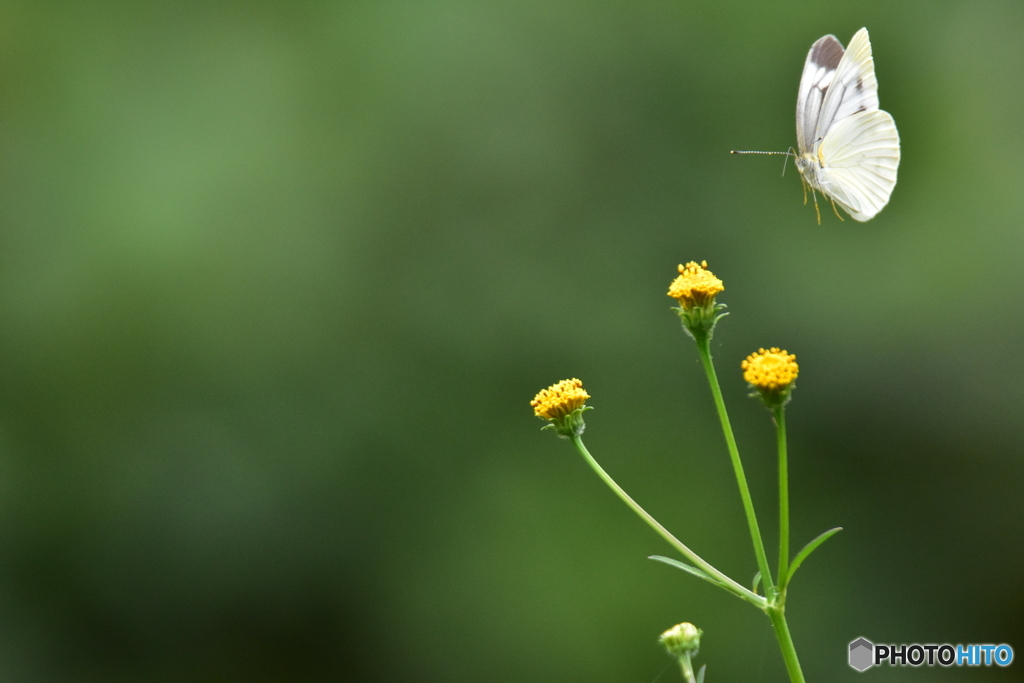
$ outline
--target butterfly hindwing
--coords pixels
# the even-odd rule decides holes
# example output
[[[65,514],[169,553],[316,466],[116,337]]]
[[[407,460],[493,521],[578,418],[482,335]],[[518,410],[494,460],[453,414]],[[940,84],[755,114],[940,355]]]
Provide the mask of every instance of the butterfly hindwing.
[[[819,172],[819,182],[823,191],[843,206],[855,220],[865,221],[875,216],[887,203],[895,185],[900,156],[899,137],[893,118],[887,112],[876,110],[856,113],[841,120],[831,128],[818,150],[819,157],[824,161],[824,166]]]

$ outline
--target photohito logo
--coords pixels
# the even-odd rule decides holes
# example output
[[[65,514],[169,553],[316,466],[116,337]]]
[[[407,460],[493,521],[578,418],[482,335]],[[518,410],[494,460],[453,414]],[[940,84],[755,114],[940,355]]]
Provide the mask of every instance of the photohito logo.
[[[913,644],[907,645],[875,644],[862,637],[849,643],[849,665],[858,671],[862,672],[873,666],[887,663],[891,666],[932,666],[936,664],[944,667],[955,666],[1007,666],[1012,663],[1014,655],[1013,648],[1006,644],[974,644],[970,645],[932,644]]]

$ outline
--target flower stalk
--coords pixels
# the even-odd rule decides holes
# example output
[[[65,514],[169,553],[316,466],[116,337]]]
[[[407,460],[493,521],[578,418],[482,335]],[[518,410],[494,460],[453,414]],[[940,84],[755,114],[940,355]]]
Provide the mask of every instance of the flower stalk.
[[[628,506],[665,540],[697,567],[707,574],[728,591],[763,610],[767,605],[767,600],[753,592],[721,572],[701,557],[673,535],[621,488],[593,457],[586,448],[581,437],[576,436],[571,439],[577,450],[596,473],[616,494]]]
[[[773,347],[767,350],[763,348],[747,357],[741,364],[745,379],[749,384],[752,396],[757,396],[772,413],[775,425],[778,456],[779,522],[780,529],[778,571],[778,590],[780,594],[780,603],[784,603],[789,571],[789,539],[790,533],[789,514],[788,459],[784,407],[791,399],[799,369],[795,356],[777,347]]]
[[[778,588],[780,596],[780,600],[784,602],[789,566],[789,501],[788,478],[788,460],[784,405],[779,405],[774,410],[774,420],[776,428],[778,459],[779,523],[780,536],[779,541]]]
[[[758,397],[771,412],[776,429],[776,442],[778,454],[779,542],[776,581],[773,577],[741,459],[711,354],[710,343],[716,324],[724,315],[724,304],[716,303],[716,295],[724,291],[724,284],[707,267],[707,262],[679,265],[679,276],[672,282],[668,294],[679,302],[677,311],[684,329],[694,340],[708,381],[737,483],[759,572],[752,590],[725,575],[674,536],[619,486],[590,453],[583,442],[585,402],[589,397],[578,379],[564,380],[539,392],[531,403],[537,416],[547,421],[560,437],[569,439],[586,462],[614,493],[658,534],[693,565],[662,556],[651,557],[710,582],[757,607],[768,616],[774,629],[791,683],[805,683],[785,614],[786,593],[794,573],[809,554],[840,529],[835,528],[821,534],[790,559],[790,521],[785,406],[791,399],[799,371],[795,356],[776,347],[760,349],[742,362],[743,375],[750,387],[752,396]],[[690,657],[697,655],[701,630],[688,623],[682,623],[662,634],[661,641],[678,660],[686,683],[703,683],[704,667],[695,677]],[[764,596],[758,594],[757,583],[763,586]]]
[[[749,529],[759,570],[766,595],[771,601],[774,597],[775,589],[768,560],[742,463],[711,356],[709,345],[710,340],[709,335],[696,339],[699,355],[707,377],[725,439],[727,448],[733,467]]]

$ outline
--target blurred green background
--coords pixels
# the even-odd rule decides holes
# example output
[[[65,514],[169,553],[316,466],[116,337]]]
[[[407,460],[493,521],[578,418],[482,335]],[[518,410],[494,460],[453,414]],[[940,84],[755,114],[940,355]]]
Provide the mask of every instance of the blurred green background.
[[[543,386],[579,376],[593,396],[586,443],[615,478],[686,543],[742,582],[756,572],[735,483],[693,345],[681,330],[665,292],[679,262],[704,259],[727,286],[714,351],[768,542],[775,544],[773,433],[766,410],[747,397],[738,362],[757,347],[778,345],[798,354],[802,373],[789,418],[794,547],[837,524],[846,528],[808,560],[793,586],[787,612],[808,681],[861,680],[846,664],[846,644],[861,635],[877,642],[1009,643],[1024,654],[1024,371],[1012,362],[1024,343],[1024,49],[1024,4],[1008,1],[810,3],[555,0],[487,3],[428,0],[416,2],[0,2],[0,678],[12,681],[679,681],[656,636],[684,619],[702,626],[709,682],[786,680],[768,619],[737,599],[645,557],[672,551],[612,495],[567,444],[540,428],[527,403]],[[882,105],[898,122],[904,155],[891,205],[864,225],[803,206],[797,173],[776,157],[730,157],[729,149],[785,149],[795,143],[793,111],[803,60],[813,40],[832,32],[845,44],[861,25],[871,30]],[[1024,664],[1004,669],[881,669],[862,674],[876,681],[1011,681]]]

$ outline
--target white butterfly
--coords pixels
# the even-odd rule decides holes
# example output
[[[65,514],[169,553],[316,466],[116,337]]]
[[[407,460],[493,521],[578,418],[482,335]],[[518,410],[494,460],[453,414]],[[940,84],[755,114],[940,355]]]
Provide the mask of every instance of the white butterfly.
[[[874,217],[888,202],[896,182],[900,155],[899,136],[892,116],[878,107],[877,84],[867,29],[862,28],[853,36],[847,49],[832,35],[824,36],[813,44],[807,56],[799,88],[796,115],[798,153],[785,153],[793,156],[804,183],[842,206],[855,220],[866,221]]]

